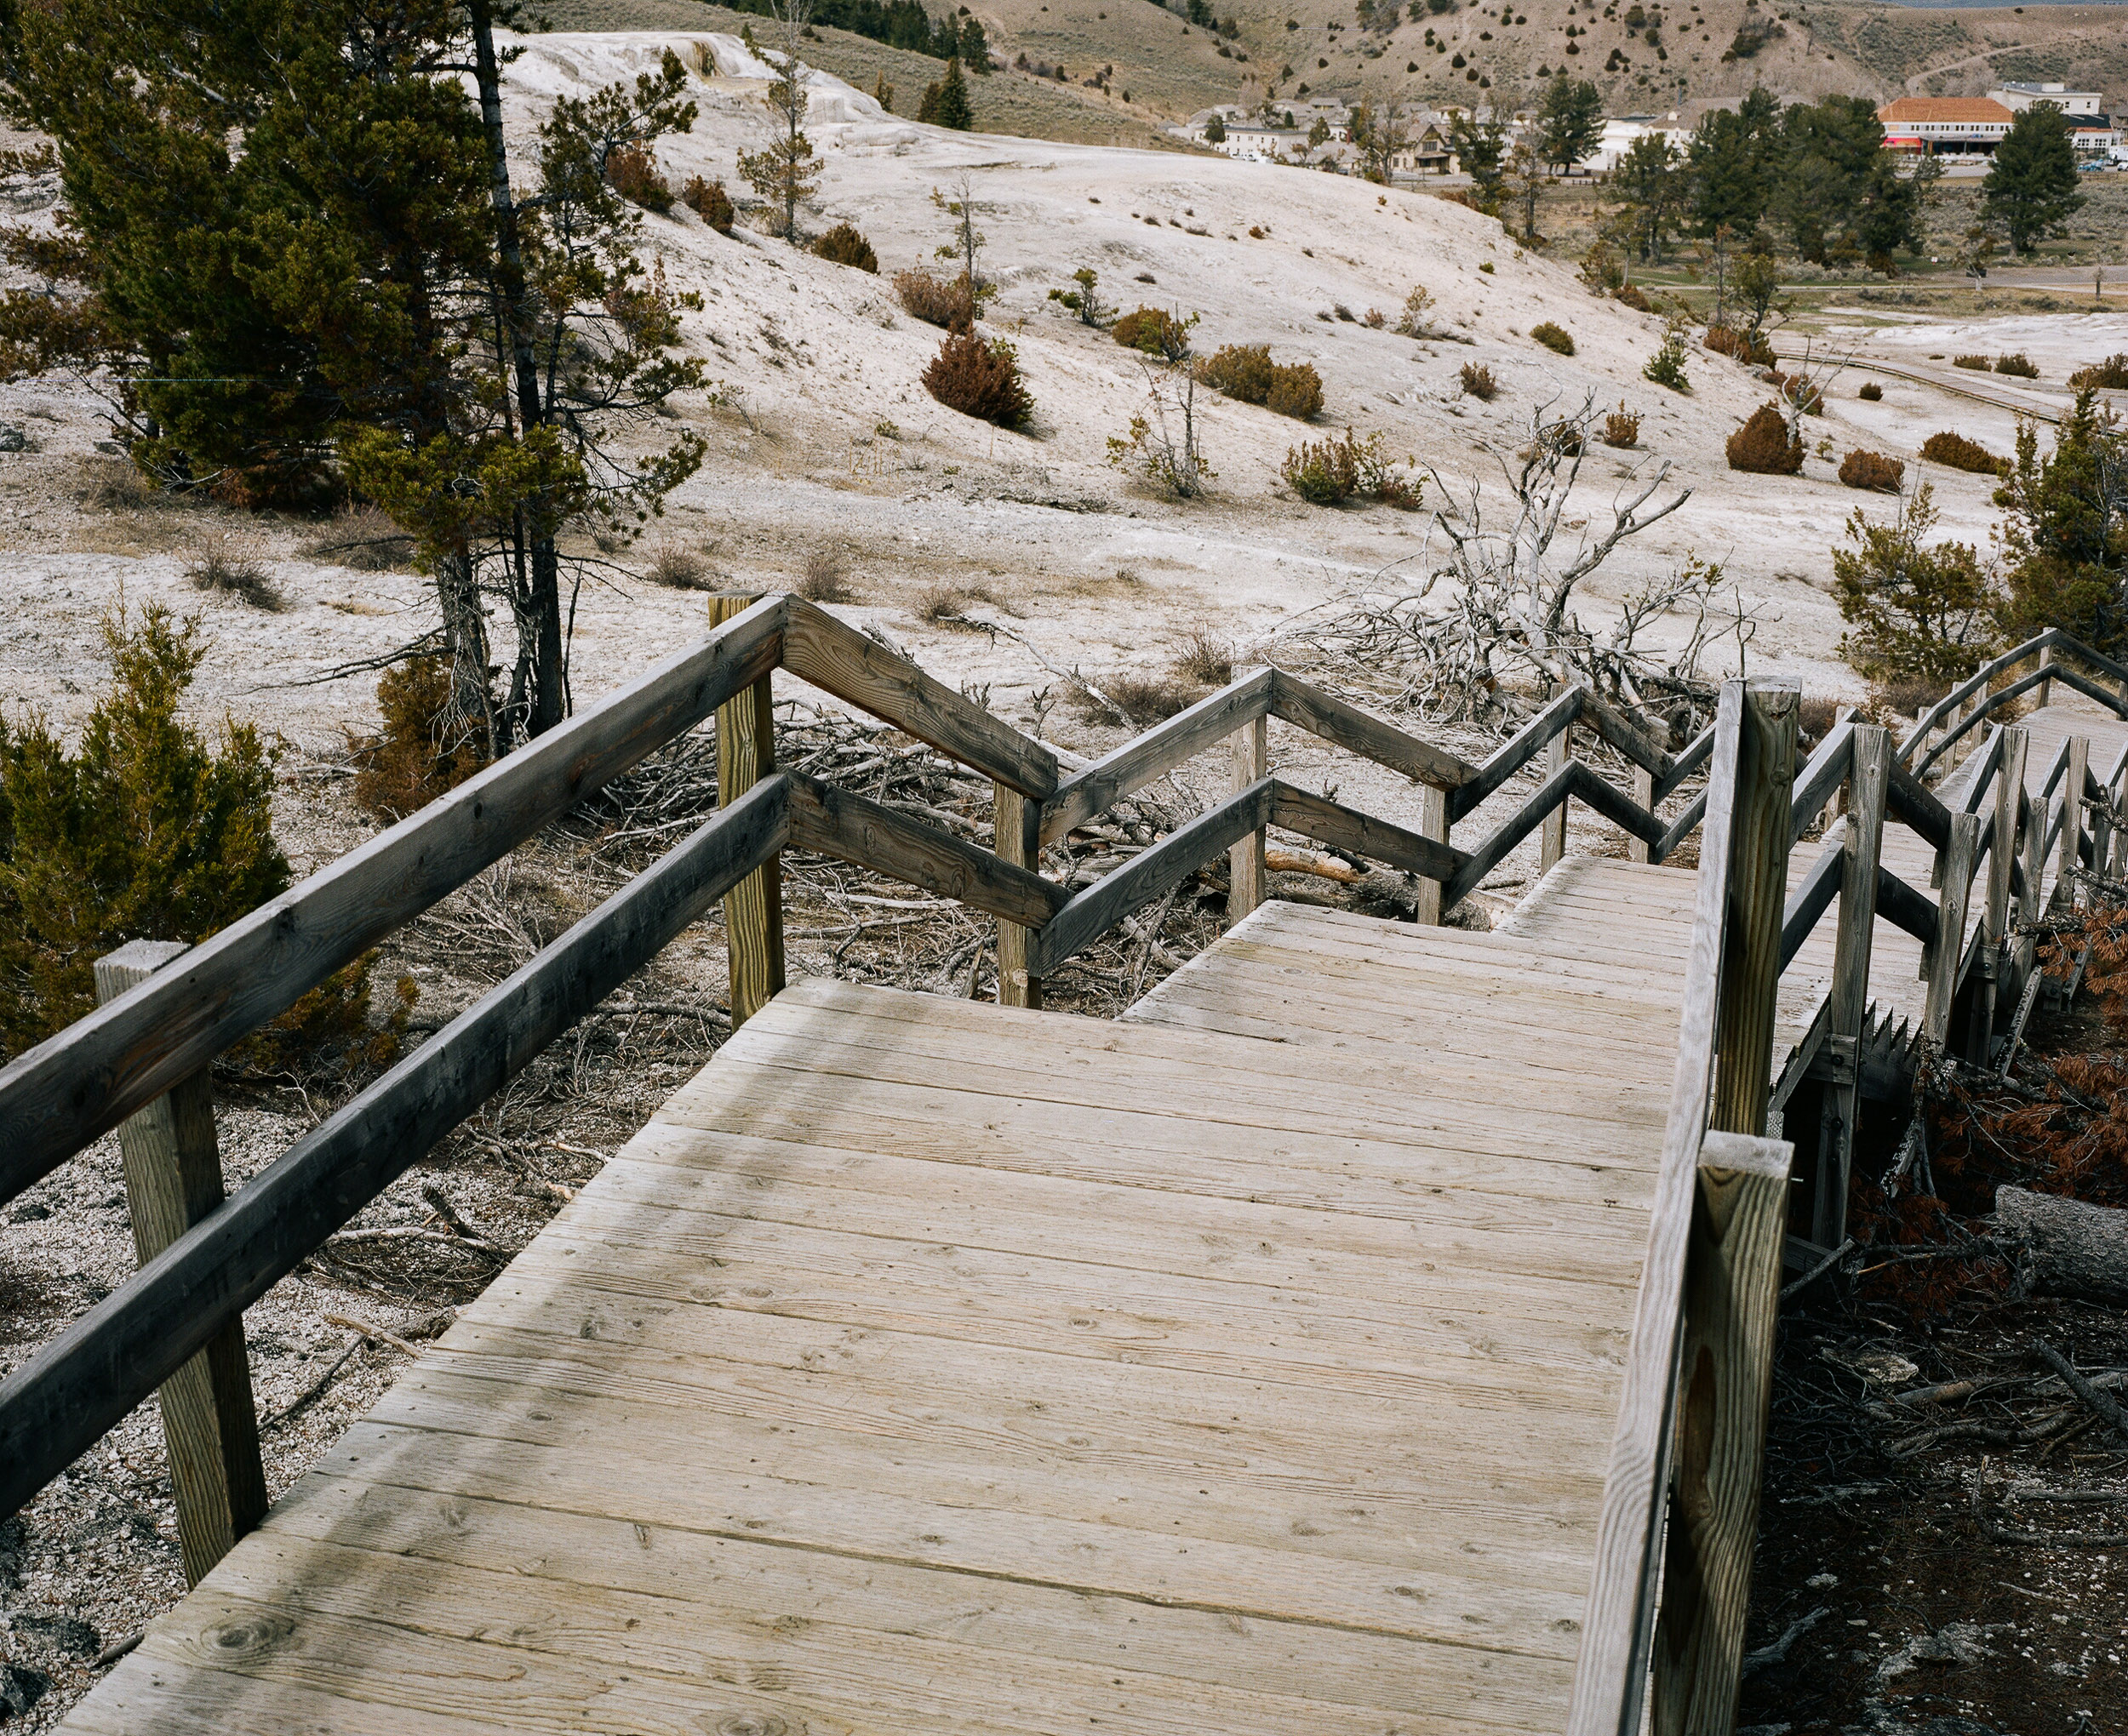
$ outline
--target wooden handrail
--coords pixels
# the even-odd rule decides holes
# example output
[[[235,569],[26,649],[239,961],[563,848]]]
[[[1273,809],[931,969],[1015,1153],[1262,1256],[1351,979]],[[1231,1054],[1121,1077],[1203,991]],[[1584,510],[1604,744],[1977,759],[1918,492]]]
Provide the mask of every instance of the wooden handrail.
[[[1904,764],[1946,715],[1983,691],[1996,675],[2023,660],[2051,651],[2067,651],[2116,681],[2128,685],[2128,667],[2104,655],[2060,628],[2050,628],[1989,661],[1923,716],[1903,738],[1895,758]],[[2069,671],[2057,657],[1999,692],[1991,694],[1933,749],[1916,770],[1919,772],[2001,705],[2040,682],[2058,678],[2128,719],[2128,702]]]
[[[788,779],[764,781],[660,859],[346,1105],[49,1343],[0,1385],[0,1514],[12,1513],[208,1342],[220,1325],[263,1295],[569,1025],[582,1017],[787,840]]]
[[[1238,729],[1266,716],[1277,671],[1265,668],[1239,678],[1137,736],[1058,785],[1043,804],[1040,835],[1044,842],[1054,841],[1111,807],[1130,793],[1203,752]]]
[[[538,739],[190,950],[184,958],[0,1068],[0,1202],[40,1180],[60,1162],[200,1068],[402,924],[449,893],[773,668],[782,653],[783,602],[772,597],[654,669],[638,682]]]

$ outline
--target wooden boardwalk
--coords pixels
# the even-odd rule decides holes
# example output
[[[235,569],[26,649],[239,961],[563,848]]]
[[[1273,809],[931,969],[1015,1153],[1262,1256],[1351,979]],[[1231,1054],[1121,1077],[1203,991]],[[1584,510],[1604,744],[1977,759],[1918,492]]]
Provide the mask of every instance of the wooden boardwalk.
[[[740,1032],[69,1721],[79,1731],[869,1731],[1479,1732],[1558,1729],[1572,1670],[1677,1037],[1677,967],[1555,958],[1518,941],[1269,905],[1118,1025],[815,980],[795,984]]]
[[[1487,934],[1266,904],[1115,1023],[809,979],[772,998],[66,1721],[72,1730],[427,1736],[503,1730],[738,1736],[1050,1736],[1101,1727],[1173,1736],[1445,1736],[1561,1730],[1582,1642],[1629,1358],[1676,1073],[1697,876],[1690,871],[1570,857]],[[1777,1076],[1811,1037],[1831,972],[1833,924],[1821,923],[1782,979],[1771,1059]],[[1879,918],[1869,986],[1882,1008],[1918,1016],[1919,945]],[[2033,719],[2033,781],[2066,728],[2109,757],[2128,728],[2074,710]],[[1929,883],[1931,847],[1895,824],[1883,859],[1911,887]]]

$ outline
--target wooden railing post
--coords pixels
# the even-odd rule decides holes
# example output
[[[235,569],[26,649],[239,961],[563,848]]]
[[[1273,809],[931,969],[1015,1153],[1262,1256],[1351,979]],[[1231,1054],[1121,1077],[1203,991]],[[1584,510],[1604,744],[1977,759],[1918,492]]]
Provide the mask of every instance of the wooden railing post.
[[[1548,872],[1564,857],[1569,803],[1564,799],[1542,822],[1540,831],[1541,849],[1540,876]],[[1547,746],[1543,774],[1547,777],[1565,767],[1570,753],[1570,725],[1553,736]]]
[[[1788,1142],[1713,1131],[1702,1145],[1687,1255],[1673,1476],[1662,1603],[1654,1650],[1653,1727],[1657,1736],[1729,1736],[1734,1728],[1763,1466],[1792,1147]]]
[[[1654,808],[1654,774],[1646,768],[1635,763],[1631,766],[1633,798],[1638,805],[1650,811]],[[1646,865],[1651,859],[1651,846],[1646,840],[1629,835],[1627,840],[1627,860]]]
[[[1230,848],[1229,924],[1237,923],[1255,911],[1263,902],[1266,882],[1266,831],[1258,828]],[[1238,794],[1267,775],[1267,718],[1260,716],[1230,735],[1231,769],[1230,792]]]
[[[1794,688],[1746,688],[1743,700],[1730,875],[1730,939],[1721,974],[1717,1065],[1711,1126],[1756,1137],[1763,1134],[1770,1090],[1770,1063],[1781,960],[1781,934],[1792,825],[1791,793],[1795,774],[1799,694]]]
[[[1000,860],[1033,872],[1039,869],[1040,804],[1002,783],[994,783],[994,850]],[[1042,1004],[1040,978],[1030,970],[1029,928],[1001,917],[997,930],[999,1005],[1038,1009]]]
[[[176,1507],[182,1559],[188,1585],[196,1585],[262,1517],[268,1505],[241,1316],[233,1319],[160,1387],[159,1398]],[[139,1263],[146,1264],[225,1202],[209,1072],[203,1069],[121,1123],[119,1135],[129,1209]],[[99,1003],[112,1000],[190,949],[180,943],[134,941],[94,962],[94,977]]]
[[[2042,710],[2050,704],[2052,683],[2051,677],[2043,677],[2037,688],[2037,706]],[[2051,668],[2056,661],[2054,646],[2051,643],[2042,649],[2039,660],[2042,670]]]
[[[2008,963],[2005,955],[2010,922],[2011,885],[2018,845],[2017,833],[2028,750],[2028,731],[2013,727],[2003,730],[2002,751],[1996,774],[1995,803],[1992,819],[1982,983],[1976,1000],[1973,1027],[1968,1044],[1969,1059],[1985,1065],[1991,1041],[2000,980]]]
[[[724,901],[729,958],[730,1016],[734,1031],[785,986],[785,962],[779,856],[773,856],[728,894]],[[716,730],[719,808],[727,808],[775,769],[772,680],[765,676],[717,709]],[[752,593],[718,593],[708,599],[710,625],[715,627],[744,612],[759,598]]]
[[[1418,817],[1415,830],[1421,835],[1444,843],[1450,842],[1450,824],[1447,818],[1446,791],[1434,785],[1422,783],[1418,787]],[[1442,915],[1442,888],[1440,882],[1422,877],[1414,890],[1412,902],[1414,922],[1423,925],[1439,925]]]
[[[1844,1238],[1846,1204],[1851,1182],[1853,1133],[1860,1098],[1858,1069],[1861,1036],[1868,1009],[1878,878],[1892,748],[1889,731],[1860,723],[1854,727],[1834,962],[1828,1010],[1828,1042],[1835,1076],[1823,1094],[1811,1238],[1822,1248],[1837,1248]]]
[[[1970,888],[1977,849],[1981,822],[1976,815],[1959,812],[1952,815],[1949,839],[1939,853],[1940,883],[1937,933],[1928,956],[1928,988],[1925,1003],[1923,1036],[1936,1054],[1941,1054],[1948,1039],[1952,1006],[1956,996]]]
[[[2068,739],[2068,752],[2062,789],[2065,805],[2057,869],[2057,894],[2068,907],[2075,903],[2075,871],[2081,864],[2084,837],[2084,798],[2088,774],[2089,739],[2073,735]]]

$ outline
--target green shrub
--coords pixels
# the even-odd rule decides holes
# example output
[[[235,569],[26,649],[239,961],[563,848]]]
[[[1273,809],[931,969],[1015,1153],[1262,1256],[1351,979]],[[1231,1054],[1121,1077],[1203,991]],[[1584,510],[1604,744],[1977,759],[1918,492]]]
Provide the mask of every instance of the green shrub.
[[[2004,477],[2008,474],[2010,462],[1990,453],[1984,447],[1954,431],[1945,431],[1929,436],[1919,450],[1922,459],[1966,472]]]
[[[1237,401],[1261,406],[1297,420],[1308,420],[1321,410],[1323,397],[1321,377],[1312,364],[1277,364],[1271,360],[1267,345],[1227,345],[1196,366],[1197,377],[1204,384]]]
[[[9,1054],[42,1040],[93,1009],[93,960],[131,939],[200,941],[287,888],[290,867],[271,832],[274,753],[253,727],[226,720],[217,749],[179,714],[180,704],[208,648],[196,620],[178,621],[163,605],[149,603],[135,623],[122,613],[105,617],[101,630],[112,666],[112,683],[90,712],[72,754],[43,716],[31,715],[12,732],[0,722],[0,1045]]]
[[[875,251],[856,227],[844,222],[829,230],[814,243],[811,251],[822,259],[877,275],[878,266]]]
[[[1544,322],[1532,328],[1529,335],[1535,340],[1562,356],[1572,356],[1575,352],[1575,340],[1565,329],[1553,322]]]
[[[1195,323],[1194,317],[1186,322],[1164,310],[1141,305],[1136,310],[1117,319],[1111,329],[1115,342],[1148,355],[1176,361],[1188,353],[1190,329]]]
[[[1851,488],[1898,493],[1903,483],[1904,463],[1884,454],[1867,449],[1851,449],[1842,460],[1838,474],[1840,482]]]
[[[1666,332],[1663,342],[1643,368],[1643,376],[1650,381],[1678,392],[1689,392],[1690,388],[1686,369],[1687,354],[1682,325],[1673,323]]]
[[[922,377],[930,395],[945,406],[1003,427],[1017,429],[1032,415],[1033,403],[1020,375],[1015,348],[1002,339],[987,341],[970,328],[950,333]]]
[[[2071,373],[2068,382],[2073,391],[2099,388],[2121,390],[2128,388],[2128,351],[2108,356],[2103,362]]]
[[[1940,695],[1943,684],[1964,678],[1977,668],[1989,635],[1987,575],[1974,547],[1947,540],[1927,543],[1938,518],[1931,488],[1925,483],[1887,523],[1872,523],[1857,510],[1848,521],[1847,534],[1855,547],[1833,551],[1834,592],[1843,620],[1854,630],[1842,640],[1841,652],[1862,675],[1882,682],[1928,682],[1930,701]]]
[[[1805,452],[1800,437],[1791,434],[1782,412],[1776,404],[1763,404],[1726,442],[1725,453],[1730,469],[1752,473],[1793,476],[1800,473]]]
[[[1282,466],[1283,478],[1304,501],[1320,505],[1336,505],[1354,497],[1369,497],[1404,510],[1417,509],[1422,484],[1408,465],[1400,471],[1387,454],[1385,437],[1378,431],[1361,440],[1348,428],[1341,439],[1332,438],[1290,449]]]
[[[1076,315],[1083,324],[1099,329],[1110,323],[1113,313],[1102,303],[1098,288],[1098,275],[1092,267],[1081,267],[1073,272],[1073,281],[1078,287],[1072,291],[1053,287],[1048,293],[1049,300],[1058,303]]]
[[[2038,379],[2039,370],[2023,352],[2012,352],[1999,356],[1994,364],[1994,370],[1997,374],[2027,379]]]

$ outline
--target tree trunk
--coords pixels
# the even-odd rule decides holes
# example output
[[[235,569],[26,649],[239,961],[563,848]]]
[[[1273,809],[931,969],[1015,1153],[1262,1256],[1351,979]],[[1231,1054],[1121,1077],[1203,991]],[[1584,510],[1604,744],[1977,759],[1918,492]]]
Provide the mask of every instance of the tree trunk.
[[[476,737],[484,758],[501,751],[489,681],[489,644],[472,562],[466,551],[457,551],[438,562],[437,577],[446,648],[450,659],[450,714],[446,720],[453,734],[452,745],[469,734]]]
[[[2069,1293],[2107,1303],[2128,1303],[2128,1211],[2096,1206],[2006,1185],[1998,1189],[1995,1202],[1998,1222],[2005,1232],[2021,1241],[2037,1288],[2044,1292]]]

